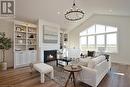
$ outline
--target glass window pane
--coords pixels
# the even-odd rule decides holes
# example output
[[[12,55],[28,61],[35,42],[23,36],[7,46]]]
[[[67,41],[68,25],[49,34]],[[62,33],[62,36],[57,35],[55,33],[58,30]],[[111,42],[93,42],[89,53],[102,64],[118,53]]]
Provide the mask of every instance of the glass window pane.
[[[88,45],[94,45],[95,43],[95,37],[93,36],[88,36]]]
[[[87,35],[87,30],[83,30],[85,31],[80,32],[80,36]]]
[[[87,49],[87,45],[82,45],[80,46],[81,50],[82,51],[86,51]]]
[[[106,32],[116,32],[117,30],[117,28],[116,27],[106,26]]]
[[[113,45],[117,44],[117,34],[115,33],[111,33],[113,34],[107,34],[107,45]]]
[[[84,45],[87,44],[87,37],[80,37],[80,45]]]
[[[87,47],[87,37],[80,37],[80,47],[82,51],[86,51]]]
[[[105,33],[105,26],[103,25],[96,25],[96,33]]]
[[[95,25],[94,25],[89,28],[88,29],[88,35],[93,34],[95,34]]]
[[[95,50],[95,36],[88,36],[88,50]]]
[[[106,41],[106,51],[109,52],[117,52],[117,34],[115,33],[111,33],[113,34],[107,34]]]
[[[105,35],[97,35],[96,37],[96,41],[97,47],[104,47],[105,43]]]

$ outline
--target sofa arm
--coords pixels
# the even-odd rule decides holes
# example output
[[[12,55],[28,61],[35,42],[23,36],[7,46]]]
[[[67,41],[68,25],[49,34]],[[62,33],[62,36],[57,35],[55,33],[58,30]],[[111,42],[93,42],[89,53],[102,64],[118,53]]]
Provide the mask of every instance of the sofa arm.
[[[83,66],[82,67],[81,65],[82,69],[81,73],[86,74],[85,76],[88,76],[93,75],[91,76],[96,77],[97,70],[93,69]],[[87,74],[88,74],[89,75],[87,75]]]
[[[96,82],[96,76],[97,70],[93,69],[87,67],[81,66],[82,67],[82,71],[81,71],[79,76],[79,80],[89,85],[94,86],[95,86]]]

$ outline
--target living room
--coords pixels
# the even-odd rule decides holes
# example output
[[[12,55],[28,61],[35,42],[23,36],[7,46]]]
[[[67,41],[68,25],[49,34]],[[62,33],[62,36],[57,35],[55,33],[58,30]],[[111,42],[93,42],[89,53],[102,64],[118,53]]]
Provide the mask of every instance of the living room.
[[[63,87],[112,87],[130,87],[129,81],[130,79],[130,57],[129,53],[130,45],[129,47],[130,42],[129,38],[130,28],[130,14],[129,10],[130,6],[130,0],[99,0],[95,2],[94,0],[59,0],[55,1],[47,0],[8,0],[0,1],[1,6],[0,23],[0,87]],[[7,6],[6,10],[3,8]]]

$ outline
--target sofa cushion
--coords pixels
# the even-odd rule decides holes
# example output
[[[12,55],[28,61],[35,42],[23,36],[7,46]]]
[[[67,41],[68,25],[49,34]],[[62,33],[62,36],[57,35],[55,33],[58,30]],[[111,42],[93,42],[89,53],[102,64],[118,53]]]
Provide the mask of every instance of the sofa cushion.
[[[89,57],[85,58],[80,58],[78,64],[78,65],[85,66],[87,67],[88,65],[88,63],[91,58],[92,57]]]
[[[90,60],[89,59],[88,66],[90,68],[95,68],[96,65],[100,63],[106,59],[104,55],[100,55],[102,56],[99,56]]]

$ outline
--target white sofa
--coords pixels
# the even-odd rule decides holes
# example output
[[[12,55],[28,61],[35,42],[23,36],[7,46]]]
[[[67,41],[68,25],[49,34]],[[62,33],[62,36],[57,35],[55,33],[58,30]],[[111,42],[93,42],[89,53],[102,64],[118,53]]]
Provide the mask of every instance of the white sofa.
[[[106,74],[107,74],[111,67],[111,62],[109,57],[109,61],[108,62],[105,56],[100,56],[96,58],[94,58],[88,61],[88,66],[87,67],[83,66],[80,67],[82,67],[82,71],[80,72],[79,77],[78,79],[82,82],[83,82],[93,87],[97,87],[98,85]]]

